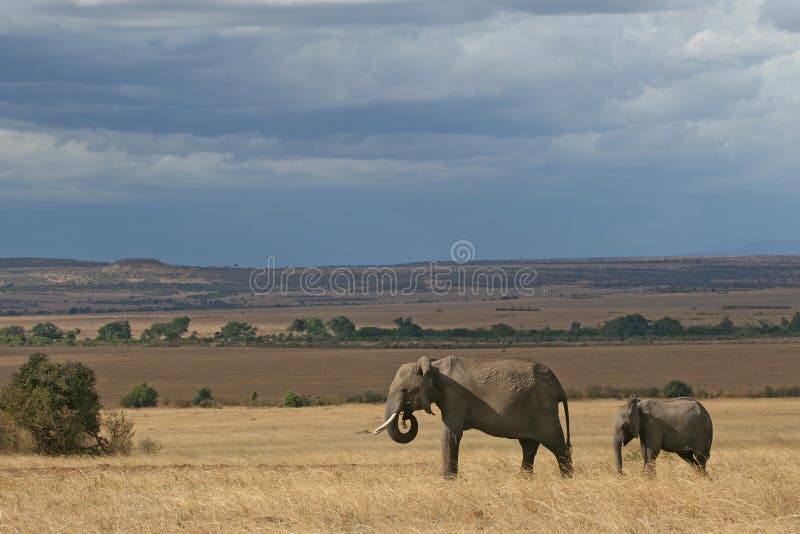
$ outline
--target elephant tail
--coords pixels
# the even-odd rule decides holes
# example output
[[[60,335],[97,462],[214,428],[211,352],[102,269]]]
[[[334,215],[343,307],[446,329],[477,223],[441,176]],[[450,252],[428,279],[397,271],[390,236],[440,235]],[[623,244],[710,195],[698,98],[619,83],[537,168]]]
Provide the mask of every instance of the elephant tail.
[[[569,411],[568,406],[568,402],[565,394],[562,400],[564,407],[565,418],[566,428],[566,448],[571,457],[572,448],[571,445],[570,426]]]

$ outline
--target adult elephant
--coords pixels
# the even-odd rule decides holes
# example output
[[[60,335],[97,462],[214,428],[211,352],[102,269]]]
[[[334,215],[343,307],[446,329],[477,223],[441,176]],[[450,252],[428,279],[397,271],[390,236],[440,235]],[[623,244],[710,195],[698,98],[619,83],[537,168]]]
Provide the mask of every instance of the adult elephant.
[[[441,411],[443,472],[444,478],[453,478],[457,475],[459,446],[464,430],[477,429],[493,436],[519,440],[523,450],[522,469],[530,472],[539,446],[543,445],[555,455],[562,475],[572,475],[569,413],[566,395],[555,374],[547,367],[537,362],[521,359],[508,359],[492,361],[478,361],[449,356],[435,361],[423,356],[415,363],[403,364],[398,370],[390,388],[385,410],[385,422],[372,433],[377,434],[386,429],[393,440],[399,443],[409,443],[417,435],[418,423],[412,412],[422,409],[432,414],[431,404],[435,403]],[[567,436],[565,441],[558,413],[558,402],[563,402]],[[400,430],[400,421],[410,429],[405,433]]]
[[[645,473],[653,474],[655,469],[655,461],[661,450],[675,453],[702,473],[706,474],[706,463],[709,457],[713,436],[713,427],[710,415],[702,404],[693,398],[681,397],[677,398],[640,400],[637,396],[631,396],[626,403],[616,411],[613,422],[613,445],[617,471],[622,474],[622,446],[627,444],[634,438],[639,437]]]

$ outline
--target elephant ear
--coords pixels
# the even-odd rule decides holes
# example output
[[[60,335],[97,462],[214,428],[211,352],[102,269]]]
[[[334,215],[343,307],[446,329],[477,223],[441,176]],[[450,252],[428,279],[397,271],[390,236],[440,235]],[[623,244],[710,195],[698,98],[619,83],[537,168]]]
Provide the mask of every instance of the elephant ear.
[[[422,375],[421,386],[421,399],[423,408],[427,413],[432,414],[431,406],[431,402],[436,402],[437,397],[436,382],[436,377],[438,370],[432,364],[431,360],[425,356],[421,356],[417,363],[417,370],[418,374]]]
[[[427,356],[421,356],[417,363],[417,370],[418,374],[424,375],[431,370],[432,366],[431,361]]]

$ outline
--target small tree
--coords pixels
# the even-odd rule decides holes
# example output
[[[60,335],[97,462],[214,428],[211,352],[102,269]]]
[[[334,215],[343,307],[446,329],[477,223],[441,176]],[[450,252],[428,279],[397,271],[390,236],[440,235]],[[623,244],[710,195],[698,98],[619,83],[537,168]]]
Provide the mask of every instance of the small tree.
[[[127,341],[132,339],[130,323],[126,320],[121,320],[108,323],[101,327],[98,332],[98,339],[109,342]]]
[[[48,322],[40,323],[32,328],[32,333],[37,337],[53,341],[62,339],[64,335],[61,329],[52,323]]]
[[[570,330],[569,331],[571,335],[576,336],[581,334],[582,332],[582,326],[580,322],[577,322],[573,321],[570,326]]]
[[[606,321],[602,329],[605,334],[624,338],[638,336],[644,336],[650,331],[651,323],[647,318],[640,314],[630,314],[607,321]]]
[[[735,328],[732,320],[728,316],[724,316],[717,327],[718,332],[724,334],[728,334],[733,332]]]
[[[423,331],[421,327],[413,322],[411,317],[398,317],[393,321],[396,326],[397,324],[397,334],[404,337],[420,337],[423,335]]]
[[[346,338],[352,336],[355,332],[355,324],[350,319],[345,316],[339,316],[330,320],[326,323],[328,327],[334,334],[336,336],[340,338]]]
[[[291,391],[289,391],[284,394],[282,401],[282,407],[302,407],[310,405],[310,401],[305,397],[298,395]]]
[[[135,387],[121,399],[120,404],[122,407],[129,408],[153,407],[157,405],[158,394],[157,390],[145,383]]]
[[[25,342],[25,329],[21,326],[12,325],[6,327],[0,328],[0,341],[6,340],[6,342],[16,341]]]
[[[190,317],[179,317],[168,323],[153,323],[150,328],[146,329],[141,336],[141,341],[155,341],[162,340],[174,342],[180,340],[182,335],[188,331],[188,327],[190,323]]]
[[[213,401],[212,389],[208,386],[203,386],[198,389],[197,393],[192,400],[192,404],[205,407],[210,406]]]
[[[258,328],[248,323],[244,322],[230,321],[219,330],[214,336],[227,342],[249,342],[255,340]]]
[[[693,388],[688,384],[680,380],[673,380],[664,386],[663,391],[665,397],[675,398],[678,397],[691,397],[693,394]]]
[[[800,312],[796,312],[790,322],[789,320],[786,325],[789,330],[795,332],[800,332]]]
[[[290,332],[305,333],[306,329],[306,324],[304,319],[300,318],[295,318],[292,322],[288,328],[289,333]]]
[[[498,338],[502,339],[511,337],[517,332],[514,328],[506,324],[502,323],[491,325],[490,330],[492,336]]]
[[[53,363],[46,354],[36,353],[13,374],[9,384],[2,394],[2,405],[7,413],[32,436],[37,451],[46,454],[69,454],[84,451],[89,444],[102,445],[99,437],[100,425],[100,408],[99,397],[95,388],[95,376],[93,371],[81,362]]]
[[[661,319],[654,321],[652,325],[652,334],[660,336],[674,336],[682,334],[684,329],[682,323],[675,319],[666,316]]]

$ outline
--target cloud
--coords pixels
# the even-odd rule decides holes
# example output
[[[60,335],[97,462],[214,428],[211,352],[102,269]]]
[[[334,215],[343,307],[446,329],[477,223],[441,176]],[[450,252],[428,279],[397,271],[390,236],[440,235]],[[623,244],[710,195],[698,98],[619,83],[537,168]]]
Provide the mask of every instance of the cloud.
[[[776,27],[791,32],[800,32],[800,7],[796,1],[792,0],[765,0],[761,9],[761,15],[763,20],[772,24]]]
[[[557,180],[577,183],[596,180],[669,182],[681,190],[712,188],[726,183],[777,191],[796,191],[789,178],[799,162],[796,154],[800,36],[764,23],[789,4],[750,1],[696,2],[504,1],[500,2],[296,1],[179,2],[82,0],[73,2],[9,3],[9,16],[0,23],[0,114],[2,121],[0,183],[18,197],[93,198],[97,196],[156,195],[160,187],[232,188],[309,187],[320,184],[384,188],[399,184],[434,188],[442,184],[537,184]]]

